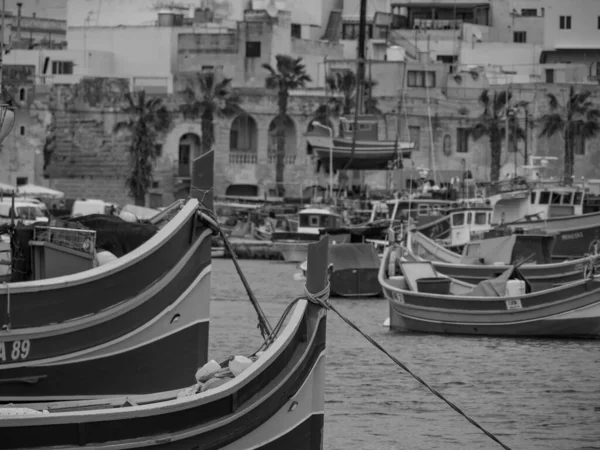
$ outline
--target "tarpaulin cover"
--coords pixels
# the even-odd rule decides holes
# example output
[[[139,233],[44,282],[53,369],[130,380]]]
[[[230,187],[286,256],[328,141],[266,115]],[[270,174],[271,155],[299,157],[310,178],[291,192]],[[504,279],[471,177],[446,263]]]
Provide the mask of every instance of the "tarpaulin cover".
[[[350,242],[362,242],[363,239],[386,239],[386,235],[389,225],[384,225],[380,226],[351,227],[343,228],[327,228],[319,230],[320,234],[323,235],[327,234],[331,235],[350,234]]]
[[[329,246],[329,261],[333,266],[334,272],[341,270],[354,269],[368,269],[379,268],[380,264],[380,259],[373,245],[368,243],[364,244],[360,244],[353,243],[351,244],[337,244]]]
[[[108,251],[114,254],[115,256],[120,257],[132,251],[147,241],[157,233],[158,229],[155,225],[142,223],[134,223],[126,222],[119,217],[106,215],[94,214],[68,219],[67,222],[76,222],[89,229],[96,231],[96,248]]]
[[[494,278],[484,280],[475,286],[472,291],[464,294],[465,296],[486,297],[501,297],[506,296],[507,281],[511,279],[518,279],[524,281],[526,286],[526,293],[531,292],[531,286],[523,275],[513,266],[511,266],[502,274]]]

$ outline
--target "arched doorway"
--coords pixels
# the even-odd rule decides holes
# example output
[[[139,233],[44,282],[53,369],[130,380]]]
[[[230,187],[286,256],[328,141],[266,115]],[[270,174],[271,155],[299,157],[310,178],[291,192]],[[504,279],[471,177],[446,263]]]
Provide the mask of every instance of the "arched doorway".
[[[284,160],[284,164],[294,164],[297,150],[296,146],[296,128],[292,119],[288,115],[284,119],[285,140],[284,143],[284,151],[285,155]],[[277,119],[275,118],[270,122],[268,133],[268,155],[269,163],[273,163],[276,161],[277,149]]]
[[[255,120],[249,115],[244,113],[237,116],[232,123],[230,131],[230,155],[229,159],[231,164],[255,164],[257,161],[257,125]]]
[[[191,177],[191,164],[193,160],[201,154],[201,141],[199,136],[194,133],[186,133],[179,139],[178,158],[178,175],[181,177]]]

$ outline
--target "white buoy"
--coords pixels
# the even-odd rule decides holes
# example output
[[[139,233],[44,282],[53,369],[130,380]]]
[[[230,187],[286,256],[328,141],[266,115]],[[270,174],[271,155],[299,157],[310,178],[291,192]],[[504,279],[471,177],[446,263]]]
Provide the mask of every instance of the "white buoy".
[[[387,317],[383,323],[384,328],[385,327],[389,327],[390,325],[390,319],[388,316],[388,319]]]

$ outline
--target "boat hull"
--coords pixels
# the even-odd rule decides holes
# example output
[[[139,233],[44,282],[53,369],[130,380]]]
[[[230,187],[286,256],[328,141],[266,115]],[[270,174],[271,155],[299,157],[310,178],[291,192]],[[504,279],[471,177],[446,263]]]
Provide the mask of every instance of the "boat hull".
[[[388,278],[386,271],[391,252],[387,250],[379,272],[379,279],[390,308],[390,328],[401,331],[445,333],[470,335],[593,338],[600,338],[600,276],[595,276],[548,289],[536,291],[518,296],[497,296],[483,293],[492,292],[496,288],[478,289],[479,294],[472,293],[473,286],[451,279],[450,294],[438,294],[416,291],[415,285],[419,275],[417,267],[406,269],[411,263],[402,263],[402,277]],[[490,283],[501,283],[503,279],[498,278]],[[508,281],[509,271],[504,275]],[[424,265],[421,270],[427,270]]]
[[[247,449],[279,449],[322,450],[325,368],[326,312],[316,304],[302,301],[297,304],[286,327],[270,349],[242,375],[211,391],[174,399],[170,393],[168,399],[150,402],[149,397],[120,398],[97,402],[96,408],[74,402],[53,407],[51,413],[17,418],[0,416],[0,431],[5,449],[29,448],[52,448],[75,449],[84,446],[107,449],[128,448],[228,450]],[[119,405],[126,400],[130,402],[128,406],[121,408],[111,405]],[[38,409],[44,406],[27,404],[22,406]]]
[[[364,268],[354,269],[347,269],[335,271],[335,265],[334,270],[331,276],[331,292],[332,296],[341,297],[368,297],[381,296],[382,290],[377,278],[378,269],[368,269]]]
[[[9,402],[86,399],[104,396],[142,394],[180,388],[188,385],[195,369],[206,362],[208,345],[211,255],[211,231],[195,218],[195,211],[175,234],[178,238],[171,242],[171,250],[180,258],[168,270],[130,298],[115,305],[76,319],[40,327],[20,328],[0,331],[0,400]],[[106,294],[102,291],[79,297],[80,303],[93,302],[103,295],[110,295],[110,288]],[[38,293],[41,299],[53,300]]]
[[[184,387],[189,384],[196,369],[207,361],[210,307],[210,265],[200,272],[186,290],[170,305],[148,323],[128,334],[110,342],[69,354],[43,360],[0,366],[0,402],[35,402],[94,398],[107,396],[145,394]],[[61,339],[75,339],[69,333]]]
[[[596,305],[580,312],[581,314],[571,317],[566,316],[549,318],[521,323],[490,324],[484,323],[453,323],[429,320],[412,316],[405,313],[390,302],[390,329],[399,332],[417,332],[443,334],[529,337],[573,338],[594,339],[600,338],[600,307]]]

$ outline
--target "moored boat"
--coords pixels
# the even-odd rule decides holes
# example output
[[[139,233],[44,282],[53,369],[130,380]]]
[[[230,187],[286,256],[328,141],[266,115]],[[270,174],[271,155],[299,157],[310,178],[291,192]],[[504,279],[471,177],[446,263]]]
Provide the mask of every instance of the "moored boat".
[[[102,396],[142,394],[180,388],[188,384],[186,373],[207,361],[212,230],[198,219],[200,204],[196,198],[177,202],[149,221],[156,225],[156,231],[136,248],[119,257],[112,256],[98,266],[91,267],[95,245],[107,245],[115,239],[109,231],[124,223],[119,218],[86,216],[77,219],[80,225],[96,226],[98,233],[79,227],[72,230],[85,238],[64,240],[72,229],[46,227],[32,230],[36,237],[33,241],[33,271],[39,279],[0,284],[0,400],[14,402],[97,398]],[[197,180],[196,186],[212,185],[212,175],[204,174],[204,180]],[[213,154],[208,152],[198,164],[212,162]],[[94,237],[101,236],[104,243],[94,242]],[[82,270],[82,261],[91,268]],[[204,206],[212,200],[204,198]],[[101,260],[99,251],[95,259]],[[52,278],[43,277],[59,273]]]
[[[318,159],[327,166],[331,155],[333,170],[338,170],[343,168],[355,170],[385,170],[390,168],[390,164],[398,159],[409,158],[414,148],[414,142],[401,142],[394,140],[379,140],[378,123],[378,118],[370,115],[363,115],[358,118],[358,128],[356,132],[356,142],[353,143],[353,131],[354,121],[341,117],[340,122],[340,137],[330,136],[323,127],[316,127],[306,134],[307,142],[312,148]]]
[[[510,267],[504,274],[491,280],[486,280],[476,285],[462,282],[439,274],[430,262],[405,262],[400,265],[402,275],[388,276],[386,268],[392,251],[388,248],[379,272],[379,279],[390,307],[390,329],[400,331],[478,335],[590,338],[600,338],[600,277],[596,276],[593,270],[586,271],[586,276],[577,281],[535,292],[514,267]]]
[[[404,256],[415,261],[431,261],[435,269],[440,273],[459,280],[471,283],[477,283],[504,273],[514,263],[525,262],[520,267],[520,272],[532,284],[538,286],[552,286],[582,279],[584,267],[591,263],[596,265],[600,260],[600,256],[594,255],[556,263],[552,261],[552,252],[555,236],[547,234],[517,234],[474,241],[465,245],[462,254],[454,253],[417,231],[412,231],[407,234]]]
[[[271,236],[274,250],[280,252],[285,262],[302,262],[306,260],[307,256],[308,243],[319,241],[320,237],[320,230],[326,228],[340,228],[342,224],[342,216],[330,207],[318,207],[316,206],[303,209],[298,214],[298,229],[294,232],[273,232]]]
[[[326,327],[326,310],[317,302],[301,298],[294,302],[287,324],[261,352],[256,352],[248,358],[236,357],[217,365],[210,375],[207,371],[209,364],[196,374],[198,383],[185,389],[140,396],[116,397],[92,401],[25,404],[0,408],[0,432],[3,449],[52,448],[73,449],[82,447],[112,449],[124,448],[199,449],[265,449],[319,450],[323,444]],[[308,250],[312,268],[306,285],[308,292],[321,292],[327,283],[327,243],[325,239]],[[193,381],[193,371],[184,375]],[[240,361],[250,363],[243,366]]]

